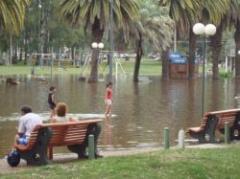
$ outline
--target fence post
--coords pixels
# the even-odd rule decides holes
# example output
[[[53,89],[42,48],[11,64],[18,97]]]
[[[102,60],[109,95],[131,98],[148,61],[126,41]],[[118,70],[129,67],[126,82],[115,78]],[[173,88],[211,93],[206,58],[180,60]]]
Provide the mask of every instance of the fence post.
[[[164,129],[164,149],[169,149],[170,144],[169,143],[169,129],[170,128],[166,127]]]
[[[230,133],[228,123],[229,122],[225,122],[224,125],[224,138],[225,144],[228,144],[230,140],[230,134],[229,136]]]
[[[95,147],[94,144],[95,146],[94,141],[94,135],[89,135],[88,138],[88,155],[89,159],[95,159]]]

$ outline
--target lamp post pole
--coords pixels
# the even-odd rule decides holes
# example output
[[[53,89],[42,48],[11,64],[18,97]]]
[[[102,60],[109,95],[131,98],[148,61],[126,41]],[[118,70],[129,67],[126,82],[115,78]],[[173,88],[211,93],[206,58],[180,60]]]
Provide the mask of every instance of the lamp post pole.
[[[193,27],[193,31],[195,35],[203,35],[204,39],[203,44],[203,59],[202,80],[202,117],[205,111],[205,69],[206,56],[206,52],[207,54],[206,49],[207,44],[206,40],[208,36],[211,36],[215,34],[216,32],[216,26],[212,24],[208,24],[205,26],[204,24],[200,23],[196,23]]]
[[[113,54],[114,49],[114,45],[113,38],[114,40],[113,33],[113,0],[110,0],[110,27],[109,31],[110,30],[109,34],[110,44],[109,62],[109,76],[108,81],[112,81],[112,72],[113,64],[113,60],[114,52]]]
[[[205,35],[204,34],[203,41],[203,60],[202,75],[202,116],[203,116],[205,109],[204,110],[205,106],[205,80],[206,76],[205,73],[206,57],[206,42],[207,44],[206,39],[207,39]]]
[[[97,63],[100,63],[99,62],[99,58],[101,49],[105,48],[104,47],[104,44],[102,42],[98,43],[97,42],[93,42],[91,45],[91,46],[94,50],[98,50]],[[98,65],[99,64],[97,64],[97,65]]]
[[[39,0],[38,3],[38,18],[39,22],[37,23],[39,23],[38,28],[38,47],[37,45],[38,50],[37,57],[37,61],[38,65],[40,65],[41,67],[42,63],[42,59],[41,55],[42,57],[41,51],[42,53],[41,47],[42,49],[41,44],[41,38],[42,24],[41,25],[42,21],[41,23],[42,19],[41,20],[42,16],[41,18],[42,14],[42,4],[41,0]]]

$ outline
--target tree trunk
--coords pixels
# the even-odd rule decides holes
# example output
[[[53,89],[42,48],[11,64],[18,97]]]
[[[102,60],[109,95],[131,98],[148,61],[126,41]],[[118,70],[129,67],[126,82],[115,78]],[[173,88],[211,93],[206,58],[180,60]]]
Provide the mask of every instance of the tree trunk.
[[[9,40],[9,64],[12,65],[13,49],[13,38],[11,34],[10,33]]]
[[[138,31],[139,35],[139,39],[137,40],[136,47],[136,58],[134,70],[133,79],[134,82],[138,82],[139,81],[138,76],[139,78],[139,72],[141,61],[141,59],[143,54],[142,41],[143,43],[142,34],[139,32]]]
[[[221,44],[222,38],[223,28],[223,24],[221,23],[217,28],[216,34],[210,38],[211,42],[212,52],[213,68],[212,66],[213,77],[212,75],[213,80],[215,80],[219,79],[219,71],[218,66],[221,52],[222,46],[222,42]]]
[[[99,53],[99,49],[97,48],[98,49],[93,49],[92,52],[91,67],[91,71],[90,76],[88,80],[89,83],[96,83],[98,80],[98,63]],[[95,42],[100,43],[102,40],[103,35],[104,31],[104,30],[101,26],[100,21],[96,16],[95,19],[93,26],[92,24],[92,33],[93,39],[92,37],[92,42]]]
[[[27,57],[28,53],[28,42],[27,29],[25,32],[24,48],[24,65],[26,65],[27,64],[28,56]]]
[[[169,59],[168,55],[169,53],[169,49],[166,49],[166,50],[162,52],[162,79],[164,80],[168,80],[169,78],[169,62],[168,57]]]
[[[239,55],[240,47],[240,20],[238,20],[235,26],[236,31],[235,32],[234,37],[236,46],[235,55],[235,77],[239,79],[240,79],[240,53]]]
[[[21,62],[23,59],[23,50],[22,46],[20,46],[20,50],[19,61]]]
[[[71,58],[73,67],[75,67],[76,63],[75,65],[75,49],[74,44],[71,48]]]
[[[196,36],[193,32],[191,28],[189,30],[189,79],[193,79],[194,78],[195,70],[195,60],[196,44]]]

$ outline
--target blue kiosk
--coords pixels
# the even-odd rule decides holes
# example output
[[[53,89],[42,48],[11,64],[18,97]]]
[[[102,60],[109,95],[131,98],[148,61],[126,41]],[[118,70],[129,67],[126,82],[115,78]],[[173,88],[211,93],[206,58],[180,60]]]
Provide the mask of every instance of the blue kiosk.
[[[173,79],[184,79],[188,78],[189,74],[188,67],[188,63],[186,55],[184,55],[178,52],[174,52],[169,54],[169,77]]]

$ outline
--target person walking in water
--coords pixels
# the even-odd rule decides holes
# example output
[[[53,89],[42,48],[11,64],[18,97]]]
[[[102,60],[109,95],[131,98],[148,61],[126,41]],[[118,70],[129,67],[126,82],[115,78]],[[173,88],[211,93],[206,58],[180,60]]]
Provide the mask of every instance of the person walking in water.
[[[49,89],[48,100],[49,107],[51,111],[50,118],[51,118],[55,115],[55,111],[54,110],[56,106],[55,98],[54,95],[56,91],[56,88],[53,86],[52,85]]]
[[[107,83],[105,93],[105,99],[104,97],[105,105],[105,115],[106,117],[111,116],[112,100],[112,82],[108,82],[110,83]]]

